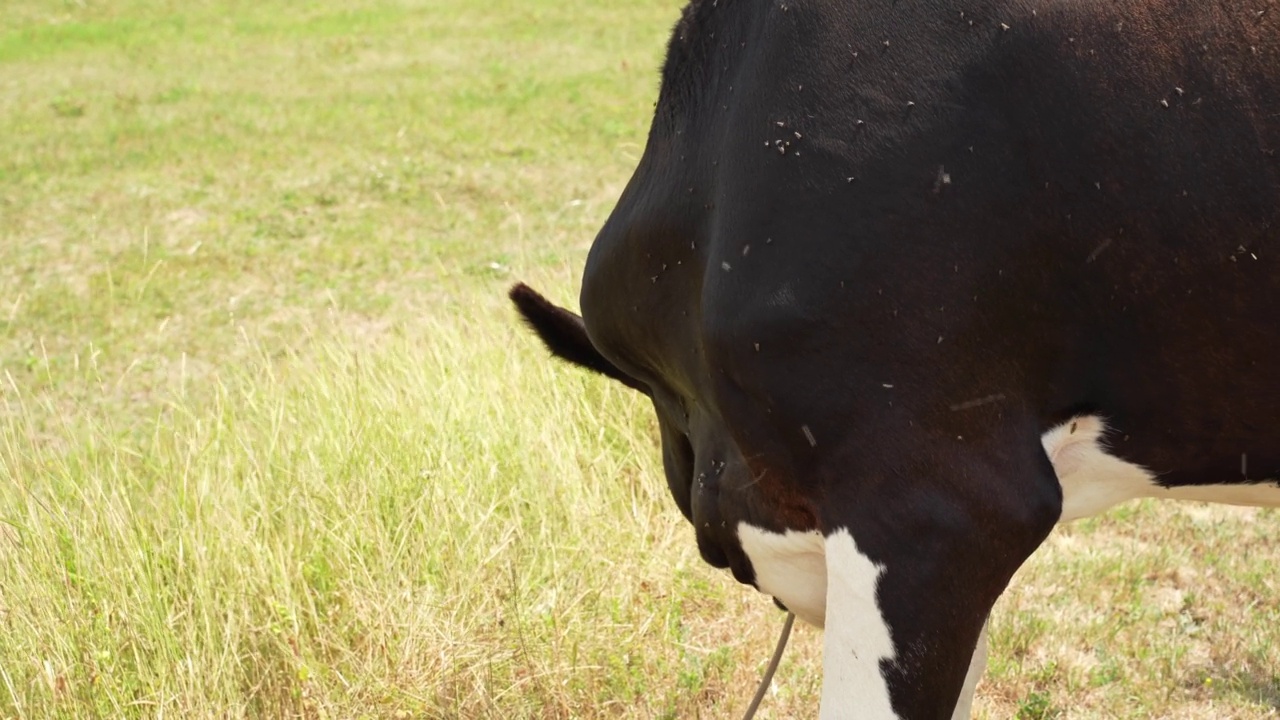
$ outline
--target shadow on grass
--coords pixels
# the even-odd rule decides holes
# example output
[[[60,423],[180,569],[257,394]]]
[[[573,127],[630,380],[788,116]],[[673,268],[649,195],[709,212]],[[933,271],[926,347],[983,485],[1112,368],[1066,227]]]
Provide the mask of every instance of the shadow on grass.
[[[1238,698],[1269,709],[1280,709],[1280,676],[1265,670],[1257,670],[1246,672],[1214,672],[1208,677],[1217,691],[1215,695]]]

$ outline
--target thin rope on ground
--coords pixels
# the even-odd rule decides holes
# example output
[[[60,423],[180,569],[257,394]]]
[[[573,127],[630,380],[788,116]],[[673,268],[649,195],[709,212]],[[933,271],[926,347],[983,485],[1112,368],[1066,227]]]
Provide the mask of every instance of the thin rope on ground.
[[[791,631],[795,617],[794,613],[788,612],[783,628],[772,657],[754,697],[742,720],[752,720],[768,689],[779,664]]]

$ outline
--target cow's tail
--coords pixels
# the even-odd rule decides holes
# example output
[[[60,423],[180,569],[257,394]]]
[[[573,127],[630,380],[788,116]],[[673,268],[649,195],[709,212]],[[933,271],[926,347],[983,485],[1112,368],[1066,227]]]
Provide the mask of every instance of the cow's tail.
[[[591,342],[582,319],[579,315],[555,305],[523,283],[518,283],[509,290],[509,295],[527,324],[535,331],[549,350],[558,357],[614,379],[647,395],[647,388],[620,370],[601,354]]]

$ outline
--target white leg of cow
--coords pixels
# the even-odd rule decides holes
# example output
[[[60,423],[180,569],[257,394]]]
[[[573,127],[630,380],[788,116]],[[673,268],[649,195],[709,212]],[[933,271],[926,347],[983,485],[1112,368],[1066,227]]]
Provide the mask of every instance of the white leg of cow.
[[[893,660],[896,655],[888,627],[877,604],[877,586],[884,567],[877,565],[860,552],[848,530],[838,530],[826,538],[827,600],[824,637],[823,668],[824,672],[820,716],[821,720],[852,718],[860,720],[898,720],[892,708],[889,689],[881,670],[881,660]]]
[[[985,670],[988,654],[988,621],[983,626],[974,651],[957,706],[952,716],[952,720],[969,720],[972,716],[972,707],[976,688]]]

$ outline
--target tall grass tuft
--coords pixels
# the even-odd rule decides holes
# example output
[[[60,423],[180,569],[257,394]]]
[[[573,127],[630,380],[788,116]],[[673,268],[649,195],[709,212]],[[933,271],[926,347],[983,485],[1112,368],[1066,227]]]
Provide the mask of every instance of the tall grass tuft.
[[[584,707],[636,706],[651,715],[700,704],[699,691],[730,675],[729,655],[743,639],[689,653],[684,604],[722,603],[740,592],[731,581],[702,597],[713,575],[702,566],[662,481],[648,400],[629,390],[554,362],[508,316],[474,323],[433,322],[413,337],[401,334],[371,346],[330,337],[303,354],[259,358],[202,386],[178,388],[147,422],[120,423],[110,416],[67,414],[28,404],[21,387],[10,381],[11,407],[0,432],[0,493],[5,531],[0,537],[0,612],[8,632],[0,658],[0,708],[19,717],[47,717],[71,706],[104,714],[345,716],[358,706],[457,718],[496,714],[574,716]],[[34,417],[61,417],[34,443]]]

